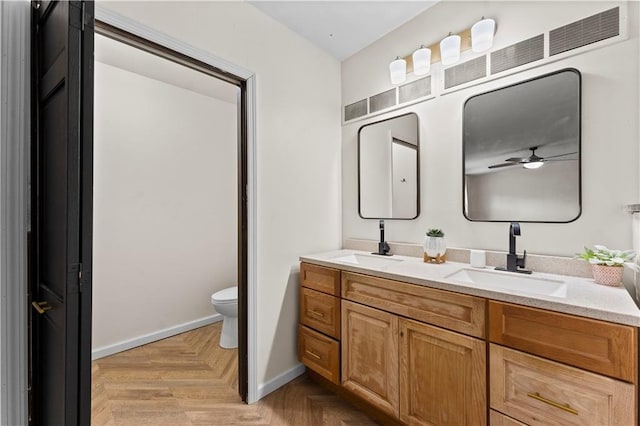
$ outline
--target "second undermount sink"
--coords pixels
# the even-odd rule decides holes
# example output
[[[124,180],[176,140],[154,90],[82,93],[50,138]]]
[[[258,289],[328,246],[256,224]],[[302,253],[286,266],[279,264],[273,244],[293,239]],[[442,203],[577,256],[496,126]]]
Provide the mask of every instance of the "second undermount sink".
[[[464,268],[444,277],[458,282],[478,285],[489,290],[494,289],[500,291],[511,291],[524,294],[541,295],[562,298],[567,298],[567,286],[565,282],[559,280],[521,275],[517,273],[482,270]]]
[[[402,259],[392,257],[375,255],[357,254],[349,254],[332,258],[332,260],[344,263],[369,267],[383,267],[401,262],[402,262]]]

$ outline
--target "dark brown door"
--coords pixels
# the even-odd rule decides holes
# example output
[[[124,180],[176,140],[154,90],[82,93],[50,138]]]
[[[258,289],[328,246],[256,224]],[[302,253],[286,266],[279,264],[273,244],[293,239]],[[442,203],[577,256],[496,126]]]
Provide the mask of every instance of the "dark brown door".
[[[31,353],[32,403],[30,408],[32,423],[42,425],[90,425],[91,372],[90,347],[91,317],[91,247],[93,71],[93,3],[77,1],[34,2],[33,33],[33,122],[34,134],[32,140],[32,240],[30,261],[31,323]]]

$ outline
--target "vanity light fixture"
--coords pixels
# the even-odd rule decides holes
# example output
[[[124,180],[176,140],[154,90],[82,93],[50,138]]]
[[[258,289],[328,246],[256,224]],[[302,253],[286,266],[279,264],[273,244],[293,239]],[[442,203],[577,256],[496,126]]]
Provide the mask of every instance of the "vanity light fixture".
[[[443,65],[450,65],[456,62],[460,59],[461,36],[449,33],[449,35],[443,39],[440,43],[441,61]]]
[[[445,66],[453,64],[460,60],[461,52],[472,50],[476,52],[484,52],[492,47],[496,28],[495,20],[483,17],[471,27],[456,34],[451,33],[439,42],[426,46],[422,45],[411,54],[403,57],[398,57],[390,63],[389,70],[392,84],[400,84],[404,82],[408,73],[412,73],[418,76],[429,74],[431,63],[440,62]]]
[[[421,45],[417,50],[413,52],[412,56],[413,62],[413,70],[414,74],[419,75],[424,75],[430,72],[431,58],[431,50],[423,45]]]
[[[486,18],[483,16],[480,21],[476,22],[471,28],[471,33],[472,51],[477,53],[486,51],[492,47],[495,30],[495,20]]]
[[[392,84],[398,84],[403,83],[406,79],[406,66],[407,64],[405,60],[397,56],[394,61],[390,62],[389,69],[391,81]]]

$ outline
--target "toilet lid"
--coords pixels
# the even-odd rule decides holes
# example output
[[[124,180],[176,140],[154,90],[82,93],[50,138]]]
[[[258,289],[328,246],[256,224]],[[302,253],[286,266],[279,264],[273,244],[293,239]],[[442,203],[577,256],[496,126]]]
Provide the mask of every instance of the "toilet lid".
[[[232,287],[226,288],[215,293],[211,297],[211,301],[222,302],[232,302],[237,300],[238,296],[238,289],[237,285]]]

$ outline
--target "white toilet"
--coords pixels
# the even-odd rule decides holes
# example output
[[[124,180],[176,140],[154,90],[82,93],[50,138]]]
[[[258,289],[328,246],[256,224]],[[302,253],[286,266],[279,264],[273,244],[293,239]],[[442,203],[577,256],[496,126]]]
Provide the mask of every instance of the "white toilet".
[[[211,302],[217,312],[223,316],[223,323],[219,345],[223,348],[232,349],[238,347],[237,316],[238,318],[238,287],[234,286],[218,291],[211,296]]]

